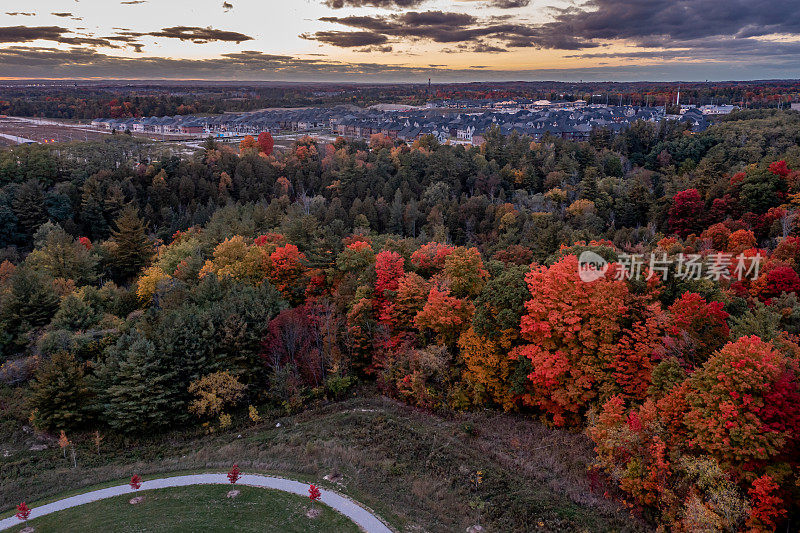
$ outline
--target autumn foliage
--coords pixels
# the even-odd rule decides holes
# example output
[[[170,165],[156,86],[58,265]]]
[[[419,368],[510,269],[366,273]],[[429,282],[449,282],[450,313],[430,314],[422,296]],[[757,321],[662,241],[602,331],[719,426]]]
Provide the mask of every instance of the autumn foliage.
[[[17,511],[15,515],[20,521],[27,521],[31,514],[31,510],[24,501],[17,505]]]
[[[757,531],[774,531],[780,522],[787,514],[786,509],[783,508],[784,503],[782,498],[777,495],[779,487],[769,475],[763,475],[753,482],[752,486],[748,491],[753,503],[752,509],[747,520],[747,527]]]
[[[270,132],[266,131],[267,132],[262,132],[258,135],[256,143],[259,149],[259,152],[267,156],[272,155],[274,144],[274,140]]]
[[[590,480],[643,521],[643,529],[675,532],[793,529],[800,511],[800,387],[800,228],[799,113],[745,108],[713,122],[707,130],[690,132],[687,121],[632,122],[629,128],[594,128],[581,143],[545,133],[537,141],[492,127],[483,134],[482,146],[438,142],[432,135],[407,142],[381,132],[361,140],[302,136],[278,151],[269,132],[244,137],[238,148],[223,138],[207,138],[194,155],[117,134],[92,145],[21,146],[0,150],[0,393],[5,419],[48,431],[75,469],[94,431],[98,458],[102,431],[108,453],[126,437],[146,439],[199,424],[223,441],[232,430],[279,412],[293,416],[310,406],[336,411],[332,403],[368,391],[450,418],[460,411],[509,412],[499,423],[452,434],[443,447],[478,446],[511,469],[530,452],[505,433],[512,418],[535,420],[516,427],[551,426],[588,434],[597,452]],[[465,470],[449,489],[469,488],[472,514],[492,530],[576,529],[569,519],[552,523],[545,512],[507,512],[531,500],[488,465],[481,488]],[[686,273],[686,260],[703,267],[725,258],[759,269],[742,279]],[[609,263],[605,277],[590,283],[580,280],[577,257],[589,250]],[[333,91],[333,99],[369,106],[386,87]],[[640,279],[626,279],[620,266],[635,257],[643,261]],[[782,84],[770,82],[763,104],[779,102]],[[648,272],[651,253],[669,265],[664,274]],[[433,443],[426,463],[438,472],[440,443]],[[502,90],[463,97],[517,98]],[[744,88],[730,88],[746,102],[756,103]],[[419,106],[426,98],[417,93],[407,103]],[[245,106],[226,98],[219,106]],[[582,493],[583,503],[600,496]],[[351,130],[350,122],[330,126]]]
[[[672,205],[669,211],[669,226],[672,231],[682,237],[686,237],[692,233],[698,233],[702,226],[705,216],[704,212],[705,206],[698,189],[687,189],[676,194],[672,200]]]
[[[235,484],[241,477],[241,473],[237,464],[234,464],[226,476],[231,484]]]
[[[633,397],[641,397],[649,384],[652,356],[658,340],[661,317],[655,305],[645,305],[634,298],[625,282],[616,280],[611,275],[588,284],[580,280],[578,274],[578,259],[570,255],[550,267],[536,267],[525,277],[532,297],[525,305],[526,312],[521,321],[522,336],[527,343],[512,352],[514,358],[527,358],[531,365],[526,393],[521,396],[526,405],[535,406],[549,413],[557,425],[576,423],[589,404],[600,396],[620,392]],[[631,315],[642,317],[632,326],[626,325]]]
[[[784,502],[773,474],[783,479],[797,466],[797,448],[800,437],[800,419],[797,346],[784,339],[773,345],[751,335],[729,343],[719,350],[689,378],[660,399],[648,399],[639,406],[629,404],[619,396],[611,397],[588,432],[596,444],[599,464],[620,481],[621,488],[632,497],[635,504],[658,509],[663,522],[690,529],[702,526],[696,522],[698,511],[706,516],[702,523],[717,522],[735,530],[747,520],[748,527],[758,530],[771,530],[785,514]],[[750,497],[750,511],[747,503],[745,494]]]

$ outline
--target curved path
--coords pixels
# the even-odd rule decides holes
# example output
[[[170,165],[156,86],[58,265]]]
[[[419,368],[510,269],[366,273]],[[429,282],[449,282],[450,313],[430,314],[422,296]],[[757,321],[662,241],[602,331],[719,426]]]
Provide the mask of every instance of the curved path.
[[[210,484],[230,485],[226,474],[196,474],[170,477],[144,481],[139,491],[135,491],[128,485],[121,485],[92,491],[53,502],[32,509],[30,519],[95,501],[116,496],[130,494],[144,490],[183,486]],[[320,489],[321,493],[320,501],[347,517],[367,533],[392,533],[391,529],[384,524],[379,518],[350,499],[330,490]],[[243,474],[237,484],[278,490],[308,497],[309,484],[278,477],[250,474]],[[19,525],[20,521],[14,516],[0,520],[0,531]]]

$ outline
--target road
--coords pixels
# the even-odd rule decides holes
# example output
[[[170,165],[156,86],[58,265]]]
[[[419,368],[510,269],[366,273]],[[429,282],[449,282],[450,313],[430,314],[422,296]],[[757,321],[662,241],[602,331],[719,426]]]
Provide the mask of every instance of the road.
[[[131,494],[145,490],[184,486],[208,484],[230,484],[226,474],[195,474],[170,477],[144,481],[139,491],[135,491],[128,485],[121,485],[92,491],[63,499],[37,507],[32,508],[30,519],[84,504],[121,495]],[[379,518],[355,502],[335,492],[320,488],[321,494],[320,501],[347,517],[367,533],[392,533],[391,529],[384,524]],[[309,484],[278,477],[250,474],[243,474],[237,484],[242,485],[273,489],[308,497]],[[0,531],[19,525],[20,521],[14,516],[0,520]]]

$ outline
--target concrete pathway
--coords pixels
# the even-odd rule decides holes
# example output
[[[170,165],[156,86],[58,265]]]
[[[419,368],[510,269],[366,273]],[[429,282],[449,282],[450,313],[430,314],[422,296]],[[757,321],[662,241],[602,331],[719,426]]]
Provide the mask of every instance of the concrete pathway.
[[[143,481],[140,490],[135,491],[127,484],[92,491],[53,502],[32,509],[30,519],[84,504],[116,496],[131,494],[145,490],[172,487],[208,484],[230,485],[226,474],[193,474]],[[321,494],[320,501],[347,517],[367,533],[392,533],[391,529],[384,524],[379,518],[348,498],[332,491],[320,488]],[[309,485],[296,481],[277,477],[251,474],[243,474],[236,484],[256,487],[274,489],[307,497]],[[21,523],[15,516],[0,520],[0,532]]]

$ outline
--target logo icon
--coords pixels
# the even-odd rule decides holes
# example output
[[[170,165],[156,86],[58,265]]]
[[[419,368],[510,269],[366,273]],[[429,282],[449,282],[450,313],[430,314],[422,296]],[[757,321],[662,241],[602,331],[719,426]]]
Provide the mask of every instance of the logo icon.
[[[578,272],[580,279],[584,282],[589,283],[604,278],[609,266],[607,261],[597,253],[590,251],[583,251],[578,258]]]

